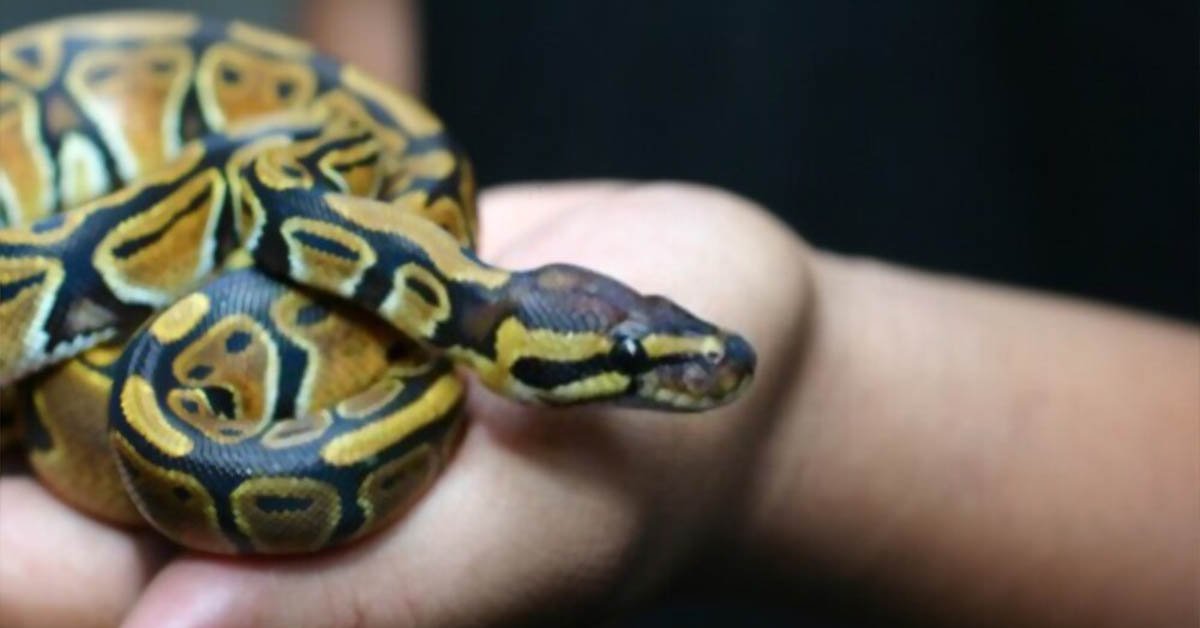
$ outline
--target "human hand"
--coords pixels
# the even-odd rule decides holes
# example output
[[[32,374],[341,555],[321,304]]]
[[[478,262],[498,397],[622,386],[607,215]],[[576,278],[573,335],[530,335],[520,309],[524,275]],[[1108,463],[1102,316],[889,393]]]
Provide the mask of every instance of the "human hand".
[[[71,512],[25,478],[4,477],[0,490],[0,615],[19,624],[112,625],[129,610],[129,626],[348,625],[490,625],[534,617],[591,617],[597,610],[626,606],[653,594],[706,548],[732,541],[739,529],[762,446],[774,426],[776,405],[794,366],[804,324],[807,254],[797,238],[747,201],[713,189],[667,184],[580,183],[512,186],[490,191],[481,200],[482,258],[508,268],[525,268],[552,261],[576,263],[603,271],[647,293],[663,293],[706,318],[744,334],[760,353],[757,380],[743,400],[704,415],[663,415],[611,408],[541,409],[521,406],[474,387],[467,410],[471,419],[463,444],[443,476],[397,525],[350,547],[296,560],[236,559],[186,553],[167,558],[167,549],[151,535],[124,533]]]

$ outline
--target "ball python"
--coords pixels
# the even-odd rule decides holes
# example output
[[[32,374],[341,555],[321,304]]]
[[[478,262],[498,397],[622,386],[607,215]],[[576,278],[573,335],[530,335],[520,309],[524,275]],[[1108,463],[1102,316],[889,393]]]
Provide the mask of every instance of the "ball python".
[[[403,513],[446,465],[463,424],[464,369],[494,392],[523,402],[553,405],[604,402],[668,411],[702,411],[733,400],[751,382],[756,355],[743,337],[703,320],[663,296],[645,295],[605,275],[565,263],[508,271],[476,256],[475,184],[471,164],[438,119],[415,100],[293,38],[250,25],[175,13],[125,13],[71,17],[31,26],[0,36],[0,373],[5,415],[21,418],[33,468],[53,493],[96,517],[131,525],[144,520],[177,544],[205,552],[278,554],[315,551],[367,535]]]

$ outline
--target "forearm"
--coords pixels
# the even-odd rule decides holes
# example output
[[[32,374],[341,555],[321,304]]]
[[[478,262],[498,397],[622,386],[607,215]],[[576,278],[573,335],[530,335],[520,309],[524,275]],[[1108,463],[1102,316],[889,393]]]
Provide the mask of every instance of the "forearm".
[[[1012,623],[1183,625],[1196,606],[1197,525],[1200,520],[1200,338],[1195,329],[1091,306],[827,256],[816,256],[811,327],[797,380],[766,454],[756,508],[745,533],[751,552],[770,559],[785,577],[819,572],[887,595],[942,618]]]
[[[420,8],[416,0],[309,0],[302,4],[299,11],[298,27],[316,47],[335,58],[352,63],[374,76],[399,89],[414,94],[420,94],[422,86],[422,38]]]

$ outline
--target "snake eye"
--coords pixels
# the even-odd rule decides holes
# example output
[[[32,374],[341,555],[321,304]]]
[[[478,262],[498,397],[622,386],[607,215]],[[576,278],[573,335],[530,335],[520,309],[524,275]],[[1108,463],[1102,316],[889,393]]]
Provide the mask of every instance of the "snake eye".
[[[649,359],[641,343],[634,338],[624,337],[615,341],[610,352],[610,361],[617,368],[624,372],[632,372],[646,370],[649,364]]]

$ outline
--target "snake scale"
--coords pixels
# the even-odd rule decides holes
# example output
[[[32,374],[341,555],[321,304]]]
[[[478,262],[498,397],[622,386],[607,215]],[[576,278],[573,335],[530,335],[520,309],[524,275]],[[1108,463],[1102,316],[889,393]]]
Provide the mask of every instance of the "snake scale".
[[[475,189],[471,165],[438,120],[413,99],[293,38],[239,22],[226,23],[178,13],[126,13],[72,17],[35,25],[0,36],[0,381],[5,418],[20,418],[32,465],[43,482],[66,501],[102,519],[131,525],[144,519],[177,544],[212,553],[306,553],[364,536],[402,514],[446,465],[463,426],[463,385],[454,365],[473,372],[492,391],[524,402],[560,405],[605,401],[657,410],[701,411],[730,401],[751,382],[756,356],[745,339],[694,316],[663,296],[644,295],[602,274],[560,263],[517,272],[491,266],[475,256]]]

